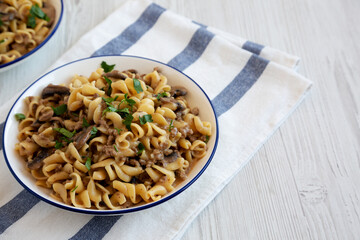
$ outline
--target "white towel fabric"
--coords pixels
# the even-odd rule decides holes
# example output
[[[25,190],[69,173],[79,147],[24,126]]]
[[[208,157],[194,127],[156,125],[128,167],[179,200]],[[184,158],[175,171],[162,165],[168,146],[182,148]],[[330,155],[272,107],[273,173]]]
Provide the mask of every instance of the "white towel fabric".
[[[197,23],[176,14],[146,0],[129,0],[95,28],[86,34],[53,65],[55,67],[76,59],[92,56],[118,54],[134,55],[151,58],[168,64],[181,70],[194,79],[207,93],[214,105],[218,116],[220,133],[218,148],[214,158],[205,173],[189,188],[178,196],[156,207],[137,213],[123,216],[99,217],[73,213],[59,209],[39,200],[21,187],[7,169],[3,155],[0,161],[0,239],[7,239],[179,239],[193,220],[251,158],[254,154],[298,105],[311,87],[311,82],[295,72],[294,68],[298,62],[298,58],[277,50],[263,46]],[[8,112],[15,100],[11,100],[0,109],[1,113]],[[5,117],[2,113],[0,120],[2,128]]]

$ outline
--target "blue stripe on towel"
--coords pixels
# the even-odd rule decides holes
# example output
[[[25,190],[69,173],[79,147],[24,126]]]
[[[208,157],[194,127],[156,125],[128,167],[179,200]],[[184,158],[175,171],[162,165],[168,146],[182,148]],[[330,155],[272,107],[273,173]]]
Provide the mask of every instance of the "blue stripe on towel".
[[[167,63],[169,64],[169,65],[174,67],[181,71],[183,71],[200,57],[205,50],[208,45],[215,35],[203,27],[200,27],[194,34],[191,39],[189,43],[184,50]]]
[[[258,79],[261,75],[265,69],[269,61],[263,58],[253,54],[250,58],[245,66],[237,76],[233,79],[231,83],[220,92],[212,101],[215,111],[218,117],[227,111],[239,101],[242,97],[253,85]]]
[[[3,146],[2,141],[3,143],[3,138],[2,140],[4,128],[5,122],[2,122],[0,125],[0,150],[2,150]]]
[[[246,41],[243,45],[242,48],[255,54],[260,55],[261,52],[264,47],[263,45],[255,43],[250,41]]]
[[[94,240],[102,239],[109,231],[113,226],[122,216],[121,215],[119,216],[115,216],[97,217],[99,216],[94,217],[86,224],[72,237],[68,240],[75,240],[79,239]],[[121,240],[121,236],[117,236],[120,238]]]
[[[119,35],[94,53],[92,56],[108,55],[117,54],[121,54],[129,48],[135,43],[150,29],[154,26],[158,19],[165,10],[165,9],[153,3],[146,8],[146,9],[136,21],[128,27]]]
[[[39,202],[39,199],[34,196],[26,190],[23,190],[11,200],[0,208],[0,234],[4,232],[5,230],[22,217],[35,205]]]

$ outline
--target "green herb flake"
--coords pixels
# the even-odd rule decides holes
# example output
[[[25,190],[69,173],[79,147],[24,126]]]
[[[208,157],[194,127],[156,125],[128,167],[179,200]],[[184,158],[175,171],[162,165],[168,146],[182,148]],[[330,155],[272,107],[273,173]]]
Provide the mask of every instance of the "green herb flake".
[[[31,15],[29,15],[27,21],[27,26],[31,28],[35,28],[36,26],[36,21],[35,16]]]
[[[87,118],[83,117],[83,121],[82,126],[86,128],[90,126],[90,125],[86,119]]]
[[[205,143],[209,143],[208,142],[210,138],[210,136],[206,135],[205,138]]]
[[[165,92],[163,92],[156,95],[157,100],[160,100],[161,97],[167,97],[167,93]]]
[[[142,125],[146,124],[148,122],[153,122],[152,116],[149,114],[145,115],[143,117],[139,117],[140,123]]]
[[[112,92],[112,87],[111,86],[112,82],[108,77],[104,76],[105,81],[107,82],[109,86],[108,87],[107,91],[107,95],[110,96]]]
[[[141,86],[141,83],[138,79],[134,78],[133,81],[134,89],[135,89],[137,93],[143,92],[143,90]]]
[[[68,138],[72,138],[76,132],[76,131],[71,132],[64,128],[53,128],[54,130],[60,133],[66,137]]]
[[[168,131],[171,132],[171,131],[174,127],[173,124],[173,120],[171,120],[169,126]]]
[[[95,137],[98,131],[98,129],[94,126],[91,130],[90,135],[91,133],[90,139],[91,139]]]
[[[53,110],[55,115],[59,116],[63,114],[67,111],[67,105],[65,104],[61,104],[63,105],[59,105],[58,107],[52,107]]]
[[[138,146],[138,150],[137,155],[141,155],[144,150],[145,150],[145,146],[141,143],[139,143]]]
[[[116,152],[118,152],[118,150],[116,146],[117,145],[113,145]]]
[[[73,192],[74,192],[78,187],[79,186],[75,186],[75,188],[70,191]]]
[[[30,10],[30,14],[38,18],[43,19],[45,20],[47,16],[42,10],[39,6],[38,4],[34,5],[33,5]]]
[[[130,132],[131,130],[131,125],[133,118],[134,117],[130,114],[128,114],[123,121],[123,123]]]
[[[54,147],[56,148],[54,149],[60,149],[64,146],[63,143],[56,140],[56,143]]]
[[[26,116],[24,114],[20,113],[16,113],[15,116],[16,120],[19,121],[20,121],[26,118]]]
[[[115,127],[115,128],[117,131],[120,136],[120,132],[123,131],[123,130]]]
[[[124,108],[122,109],[118,109],[117,112],[119,113],[123,113],[130,114],[129,108]]]
[[[3,40],[0,40],[0,44],[5,42],[5,39],[1,39]],[[0,25],[1,27],[1,23]],[[1,21],[1,20],[0,19],[0,21]]]
[[[89,172],[91,168],[91,158],[89,157],[87,157],[85,164],[85,165],[88,170]]]
[[[115,65],[116,64],[110,65],[109,65],[104,61],[101,62],[101,67],[103,68],[105,73],[110,72],[114,69]]]
[[[3,24],[3,22],[0,18],[0,26],[4,25]],[[0,16],[1,16],[1,15],[0,14]]]

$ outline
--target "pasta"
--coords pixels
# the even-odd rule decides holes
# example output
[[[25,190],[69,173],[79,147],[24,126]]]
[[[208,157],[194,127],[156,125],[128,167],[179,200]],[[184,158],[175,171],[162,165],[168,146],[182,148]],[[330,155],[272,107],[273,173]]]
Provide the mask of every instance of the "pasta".
[[[173,191],[175,186],[186,178],[193,165],[206,155],[208,141],[211,134],[211,124],[200,119],[198,107],[191,109],[186,99],[187,90],[182,87],[173,87],[167,84],[167,77],[156,68],[151,72],[141,75],[134,70],[119,71],[111,69],[115,66],[102,61],[101,66],[88,77],[75,75],[68,86],[50,84],[43,89],[41,96],[26,97],[25,102],[27,109],[25,114],[16,114],[19,124],[18,142],[15,148],[24,159],[29,170],[39,186],[50,189],[52,197],[66,204],[81,208],[117,210],[158,200]]]
[[[45,0],[5,0],[0,2],[0,65],[10,62],[18,58],[34,49],[37,46],[46,38],[55,19],[55,8]]]

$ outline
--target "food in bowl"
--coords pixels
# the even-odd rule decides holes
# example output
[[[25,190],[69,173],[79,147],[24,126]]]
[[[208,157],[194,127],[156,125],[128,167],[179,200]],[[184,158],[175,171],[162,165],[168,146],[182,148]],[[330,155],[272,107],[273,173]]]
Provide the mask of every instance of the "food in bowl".
[[[169,86],[167,78],[158,67],[148,73],[142,74],[132,69],[122,71],[114,70],[115,65],[109,65],[103,61],[100,67],[89,76],[75,75],[68,86],[48,84],[42,91],[41,96],[28,96],[25,100],[26,109],[25,114],[19,113],[15,117],[20,121],[19,126],[18,142],[15,148],[24,159],[28,169],[38,185],[52,190],[51,196],[57,200],[78,208],[86,208],[104,210],[112,210],[121,209],[159,200],[167,194],[172,192],[175,186],[184,180],[194,165],[207,154],[207,143],[213,131],[210,122],[200,120],[198,107],[190,106],[186,98],[188,90],[180,86]]]
[[[46,0],[2,0],[0,3],[0,65],[11,62],[31,51],[44,41],[50,32],[50,29],[54,23],[55,19],[55,8]]]

